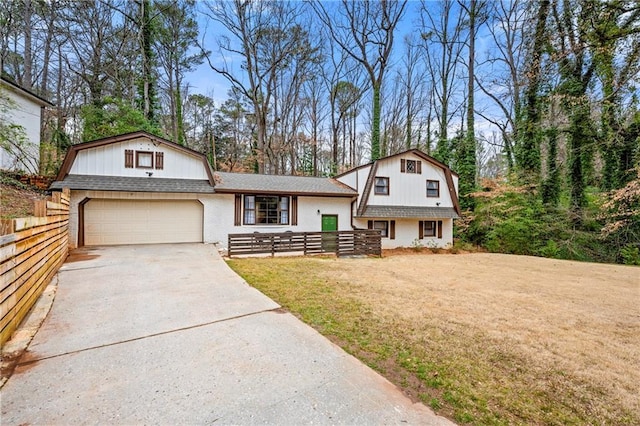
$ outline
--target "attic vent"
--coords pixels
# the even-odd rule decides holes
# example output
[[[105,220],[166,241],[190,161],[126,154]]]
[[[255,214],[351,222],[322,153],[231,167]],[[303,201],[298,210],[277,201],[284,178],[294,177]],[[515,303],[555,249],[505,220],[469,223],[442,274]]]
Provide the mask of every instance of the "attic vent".
[[[401,159],[401,173],[421,174],[421,161],[417,160],[415,160]]]

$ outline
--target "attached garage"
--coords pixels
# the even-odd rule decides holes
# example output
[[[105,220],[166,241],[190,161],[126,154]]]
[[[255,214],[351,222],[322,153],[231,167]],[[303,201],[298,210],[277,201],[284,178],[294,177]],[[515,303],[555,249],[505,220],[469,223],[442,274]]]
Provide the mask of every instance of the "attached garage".
[[[85,201],[80,210],[81,234],[80,238],[86,246],[129,244],[179,243],[203,242],[203,206],[198,200],[138,200],[116,199],[90,199]]]

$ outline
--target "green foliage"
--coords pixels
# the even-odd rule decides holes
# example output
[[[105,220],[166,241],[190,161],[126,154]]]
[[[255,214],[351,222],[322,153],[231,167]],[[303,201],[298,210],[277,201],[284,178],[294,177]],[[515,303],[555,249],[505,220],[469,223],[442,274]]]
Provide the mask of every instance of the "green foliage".
[[[629,265],[633,265],[640,266],[640,247],[629,244],[621,249],[620,253],[624,264]]]
[[[602,227],[601,234],[603,240],[613,251],[618,253],[617,260],[629,264],[635,264],[637,251],[640,249],[640,167],[637,171],[637,178],[631,181],[624,187],[615,191],[608,193],[602,206],[602,212],[600,218],[605,221],[605,225]]]
[[[586,206],[582,215],[581,226],[576,226],[568,194],[561,194],[565,205],[555,207],[544,204],[538,193],[528,187],[517,187],[504,184],[487,188],[486,194],[478,198],[475,212],[466,214],[456,225],[462,242],[478,244],[493,252],[538,256],[586,261],[615,262],[620,260],[616,246],[602,239],[599,231],[602,225],[598,217],[600,199],[589,188],[585,197]]]
[[[10,120],[9,111],[15,106],[12,100],[3,94],[0,89],[0,147],[10,154],[15,160],[15,164],[14,168],[34,172],[36,167],[35,160],[29,150],[29,142],[24,127],[13,123]]]
[[[83,126],[82,141],[88,141],[135,131],[144,131],[161,136],[163,135],[158,126],[147,120],[142,112],[121,99],[108,97],[104,99],[100,105],[89,104],[82,108],[80,114],[83,121]]]

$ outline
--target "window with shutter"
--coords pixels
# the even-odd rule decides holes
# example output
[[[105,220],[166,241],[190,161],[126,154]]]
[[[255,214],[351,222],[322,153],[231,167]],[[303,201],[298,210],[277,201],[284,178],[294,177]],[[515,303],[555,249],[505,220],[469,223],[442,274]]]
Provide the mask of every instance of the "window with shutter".
[[[244,195],[244,225],[284,225],[289,224],[289,204],[290,198],[287,196],[272,196],[250,195]]]
[[[437,226],[436,221],[423,221],[423,237],[421,238],[428,237],[435,237],[436,235]]]
[[[389,222],[387,221],[368,221],[369,229],[374,229],[380,231],[381,237],[386,238],[390,236]],[[395,221],[391,221],[393,222],[393,231],[395,234]],[[395,235],[392,237],[395,238]]]

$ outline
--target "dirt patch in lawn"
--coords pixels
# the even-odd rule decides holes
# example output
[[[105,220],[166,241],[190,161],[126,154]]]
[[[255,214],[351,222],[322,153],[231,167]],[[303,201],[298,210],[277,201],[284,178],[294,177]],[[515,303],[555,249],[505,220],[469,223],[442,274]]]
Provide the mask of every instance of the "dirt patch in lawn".
[[[29,187],[25,185],[0,183],[0,219],[8,219],[32,216],[34,211],[34,201],[46,199],[46,195],[45,191],[39,190],[37,188]]]
[[[410,395],[460,423],[499,424],[640,424],[640,287],[640,268],[566,261],[530,257],[480,253],[456,255],[396,255],[380,259],[326,259],[290,258],[234,260],[230,263],[251,283],[386,376]]]

